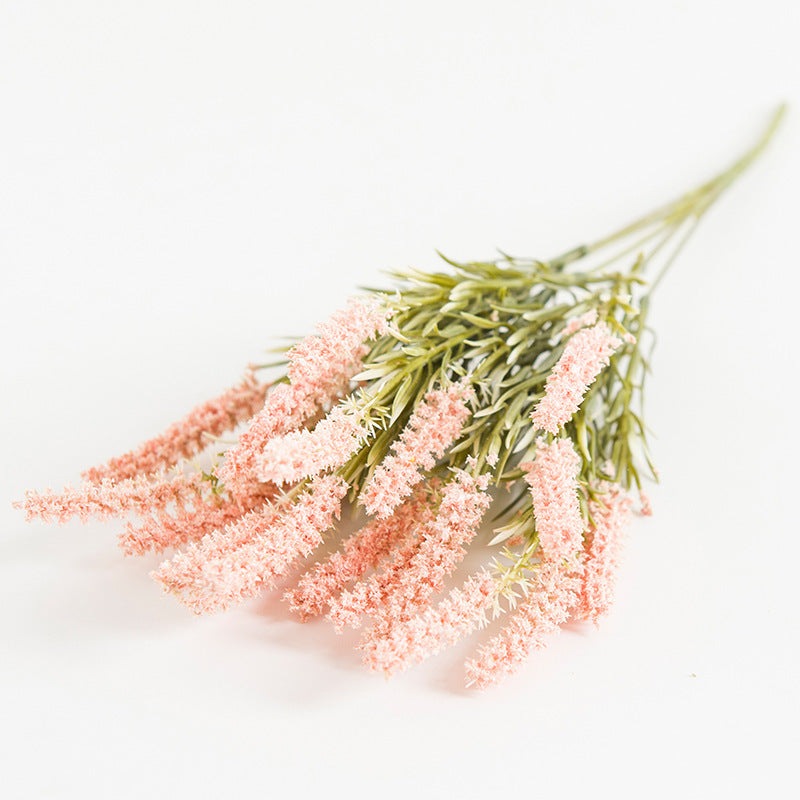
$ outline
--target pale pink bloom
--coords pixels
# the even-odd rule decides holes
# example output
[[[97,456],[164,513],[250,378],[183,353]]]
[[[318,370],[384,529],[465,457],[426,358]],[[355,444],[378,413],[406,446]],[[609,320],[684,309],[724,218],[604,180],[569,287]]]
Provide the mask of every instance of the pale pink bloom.
[[[502,632],[480,649],[476,657],[466,662],[466,673],[467,685],[482,689],[499,682],[504,677],[517,671],[526,660],[531,649],[544,646],[547,635],[556,631],[569,617],[576,604],[581,585],[580,571],[570,570],[563,561],[544,561],[539,569],[535,586],[518,606]]]
[[[148,551],[161,552],[170,547],[178,547],[190,541],[197,539],[243,515],[237,502],[212,501],[203,501],[188,509],[181,507],[173,513],[150,514],[144,521],[137,524],[127,523],[124,532],[119,535],[119,546],[128,555],[142,555]]]
[[[643,491],[641,491],[639,496],[640,498],[640,514],[643,516],[652,516],[653,514],[651,502],[649,496]]]
[[[173,504],[180,506],[193,502],[202,491],[202,481],[200,475],[166,474],[162,473],[150,476],[138,476],[118,482],[104,478],[98,483],[85,483],[78,487],[67,487],[59,492],[48,490],[42,493],[27,491],[23,500],[13,505],[25,511],[27,521],[38,517],[46,522],[53,521],[63,523],[73,517],[78,517],[83,523],[92,517],[102,519],[131,512],[144,513]]]
[[[607,613],[612,605],[618,564],[625,527],[630,519],[632,502],[618,484],[603,484],[600,488],[606,492],[597,498],[589,501],[589,510],[593,523],[587,535],[585,566],[579,604],[575,614],[576,618],[591,621],[597,624],[599,617]]]
[[[205,534],[201,539],[191,543],[184,549],[162,563],[151,575],[167,589],[178,595],[191,589],[203,573],[204,565],[216,562],[250,542],[266,530],[278,520],[283,509],[282,503],[271,504],[266,498],[264,504],[254,504],[253,509],[221,527]]]
[[[405,537],[398,542],[387,565],[374,574],[359,581],[349,589],[345,589],[337,596],[330,597],[327,617],[339,633],[348,626],[355,628],[359,627],[362,615],[374,615],[385,599],[399,581],[419,548],[422,538],[433,521],[433,512],[429,505],[421,503]]]
[[[189,506],[178,506],[172,510],[168,508],[156,509],[138,524],[127,522],[125,531],[119,537],[120,547],[129,555],[141,555],[148,551],[160,552],[171,547],[178,547],[190,542],[196,541],[211,533],[226,526],[267,501],[267,497],[262,493],[243,500],[227,499],[214,495],[207,498],[198,498]]]
[[[487,464],[491,467],[494,467],[498,463],[499,457],[496,453],[491,453],[487,455],[486,460]]]
[[[224,460],[215,473],[228,490],[237,495],[249,493],[257,479],[255,468],[258,457],[267,441],[274,437],[295,429],[317,414],[321,403],[330,399],[309,394],[306,387],[280,383],[268,394],[263,409],[252,419],[248,428],[240,435],[238,443],[226,451]]]
[[[318,326],[319,335],[308,337],[288,352],[289,365],[287,371],[290,383],[278,385],[267,397],[262,411],[254,417],[248,429],[241,434],[238,444],[227,451],[225,460],[216,472],[218,476],[234,493],[247,492],[256,478],[255,471],[257,460],[265,445],[272,438],[295,430],[346,392],[352,377],[361,370],[363,358],[370,349],[364,342],[387,331],[387,311],[376,298],[355,298],[346,307]]]
[[[267,441],[262,452],[256,459],[256,474],[259,480],[278,484],[296,481],[342,465],[348,461],[364,441],[366,433],[357,416],[337,406],[311,430],[293,431]]]
[[[497,584],[493,576],[486,570],[482,570],[467,579],[461,588],[452,589],[447,598],[440,602],[436,609],[428,608],[422,613],[397,623],[383,636],[372,637],[362,646],[364,663],[373,670],[388,674],[405,669],[456,642],[485,621],[486,610],[493,602],[496,595]]]
[[[104,465],[86,470],[82,475],[85,480],[96,483],[106,478],[122,480],[174,465],[182,458],[188,459],[205,449],[211,437],[217,437],[253,416],[263,405],[268,386],[257,381],[252,371],[248,371],[240,383],[220,395],[198,406],[160,435],[143,443],[133,451],[112,459]]]
[[[580,316],[570,319],[567,323],[562,333],[562,337],[570,336],[579,330],[593,325],[597,322],[598,314],[596,308],[592,308]]]
[[[323,389],[335,381],[350,364],[361,359],[364,355],[363,346],[366,341],[386,333],[388,329],[387,319],[388,311],[379,298],[372,296],[351,298],[346,307],[336,312],[328,319],[318,324],[319,336],[310,336],[288,351],[289,366],[286,371],[292,385],[314,386]]]
[[[534,463],[520,465],[526,471],[525,478],[530,488],[541,556],[533,589],[518,607],[500,634],[480,650],[477,658],[467,661],[467,681],[481,689],[516,671],[526,659],[531,648],[544,646],[545,638],[567,620],[571,612],[579,603],[583,570],[582,561],[584,522],[580,512],[577,477],[580,462],[570,439],[559,439],[549,444],[539,438]]]
[[[533,462],[519,465],[525,472],[524,479],[529,484],[539,544],[549,559],[572,558],[583,548],[582,536],[585,526],[579,503],[578,475],[580,460],[569,438],[558,439],[548,444],[541,437],[537,442],[536,456]]]
[[[412,414],[408,423],[393,446],[393,454],[386,457],[373,474],[361,493],[361,501],[369,513],[382,517],[389,515],[400,502],[411,493],[412,489],[422,478],[422,471],[431,469],[458,437],[470,412],[465,402],[474,395],[474,391],[465,379],[451,385],[448,389],[436,389],[428,392]]]
[[[451,574],[466,555],[466,545],[472,540],[491,501],[485,490],[488,479],[486,475],[476,479],[460,470],[454,479],[445,485],[442,491],[442,499],[433,521],[425,532],[419,547],[392,585],[386,587],[381,605],[372,611],[377,623],[363,636],[365,645],[374,637],[383,635],[395,625],[428,604],[433,596],[442,591],[447,576]]]
[[[554,631],[571,616],[596,622],[601,615],[607,612],[612,602],[615,576],[623,532],[630,515],[631,502],[619,485],[603,484],[604,493],[597,499],[589,501],[589,510],[594,523],[587,536],[585,557],[576,565],[564,560],[553,560],[543,553],[543,561],[538,571],[536,587],[520,606],[502,633],[480,650],[477,658],[467,662],[467,681],[481,689],[498,682],[506,675],[515,672],[525,660],[530,648],[544,646],[546,635]]]
[[[168,590],[175,591],[181,601],[198,613],[222,610],[249,597],[255,596],[278,576],[284,574],[299,557],[308,555],[322,540],[322,535],[339,515],[341,503],[348,490],[348,484],[337,476],[330,475],[316,478],[298,500],[275,517],[268,508],[264,513],[257,511],[245,516],[251,529],[246,535],[249,541],[217,558],[202,561],[188,582],[178,586],[172,578],[185,579],[185,575],[174,576],[168,561],[153,574]]]
[[[377,566],[391,551],[394,547],[407,539],[419,521],[424,497],[419,493],[396,509],[388,519],[373,520],[346,540],[341,551],[336,552],[304,574],[300,579],[297,586],[284,595],[292,610],[299,612],[303,621],[322,612],[336,595],[352,581],[360,577],[370,569]]]
[[[588,388],[609,361],[612,354],[623,342],[612,334],[606,322],[601,322],[591,327],[580,330],[567,341],[561,356],[546,381],[545,393],[532,413],[531,418],[535,427],[554,434],[568,421],[579,407]]]
[[[205,575],[224,559],[233,555],[242,547],[267,531],[277,522],[280,516],[279,510],[273,506],[265,504],[201,539],[162,563],[150,575],[166,590],[172,593],[197,613],[216,609],[204,605],[207,599],[200,597],[200,592],[207,588],[208,580]]]

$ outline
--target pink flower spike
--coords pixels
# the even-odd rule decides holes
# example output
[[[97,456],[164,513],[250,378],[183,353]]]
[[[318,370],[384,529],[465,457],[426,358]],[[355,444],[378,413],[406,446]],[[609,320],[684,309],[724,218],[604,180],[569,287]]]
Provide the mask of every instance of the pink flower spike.
[[[289,432],[283,436],[269,440],[256,460],[256,473],[259,480],[279,484],[296,481],[342,465],[356,452],[366,437],[366,432],[354,414],[345,412],[341,407],[336,407],[310,431],[306,430]]]
[[[385,598],[401,580],[402,576],[419,548],[422,537],[428,530],[433,521],[433,514],[429,505],[422,503],[418,508],[408,532],[395,548],[391,560],[378,572],[358,582],[352,587],[329,599],[330,608],[327,617],[333,624],[338,633],[347,626],[355,628],[359,627],[362,615],[373,615],[383,602]]]
[[[364,664],[374,671],[381,671],[388,675],[408,668],[454,643],[484,623],[486,610],[494,602],[497,586],[496,581],[488,571],[482,570],[467,579],[462,587],[453,589],[447,598],[440,602],[436,609],[428,608],[423,613],[394,625],[385,636],[370,638],[362,649]]]
[[[236,549],[222,554],[217,558],[206,559],[194,564],[194,574],[176,576],[168,561],[153,574],[168,589],[177,593],[181,601],[198,613],[218,611],[256,595],[276,577],[285,573],[298,557],[307,555],[321,542],[323,534],[338,516],[342,501],[348,490],[348,484],[337,476],[329,475],[314,480],[304,494],[282,513],[274,516],[268,508],[264,513],[257,511],[244,518],[251,529],[246,542]],[[175,582],[174,577],[188,579],[187,583]]]
[[[196,541],[213,532],[226,526],[267,501],[266,497],[261,493],[241,502],[234,500],[226,500],[213,496],[208,499],[198,499],[189,507],[178,506],[172,513],[167,509],[157,509],[142,522],[137,524],[127,523],[125,531],[119,537],[119,545],[127,555],[141,555],[148,551],[161,552],[170,547],[179,547],[191,542]]]
[[[268,384],[258,384],[252,371],[248,371],[240,383],[220,395],[198,406],[160,435],[145,442],[133,451],[112,459],[104,465],[88,469],[81,474],[85,480],[96,483],[107,478],[118,481],[172,466],[182,459],[191,458],[203,450],[210,443],[210,437],[216,437],[234,428],[252,416],[263,406]]]
[[[579,605],[575,614],[577,619],[598,623],[599,617],[607,613],[613,602],[616,575],[625,528],[630,518],[632,503],[620,485],[614,484],[602,484],[605,491],[598,499],[589,501],[589,510],[593,523],[587,536],[585,567]]]
[[[91,517],[105,519],[112,516],[120,516],[130,512],[144,513],[173,504],[180,506],[192,503],[202,491],[202,483],[200,475],[186,476],[182,474],[158,474],[151,476],[138,476],[118,482],[106,478],[97,483],[84,483],[79,488],[68,487],[60,492],[47,491],[42,493],[27,491],[24,500],[13,505],[24,510],[28,521],[35,518],[62,523],[76,516],[84,523]]]
[[[454,479],[444,486],[440,506],[433,521],[425,532],[419,547],[406,566],[385,589],[380,603],[371,610],[377,623],[364,634],[362,646],[368,647],[373,639],[383,636],[394,626],[428,604],[432,596],[442,591],[446,579],[466,555],[465,546],[472,540],[491,501],[485,490],[485,482],[459,470]]]
[[[387,332],[388,310],[376,296],[350,298],[347,307],[336,312],[328,319],[318,324],[319,336],[310,336],[288,351],[289,365],[287,371],[291,384],[311,387],[314,394],[337,381],[342,372],[355,362],[359,362],[364,354],[363,349],[364,343]]]
[[[296,387],[286,384],[279,384],[268,394],[263,409],[252,420],[248,428],[241,435],[238,443],[226,451],[223,463],[217,468],[216,473],[227,489],[238,496],[249,494],[257,480],[255,469],[256,461],[266,442],[275,436],[281,435],[298,427],[316,414],[321,404],[330,398],[309,396],[305,387]]]
[[[538,570],[536,586],[518,607],[501,633],[480,649],[476,658],[466,661],[466,675],[467,685],[483,689],[500,682],[504,677],[517,671],[525,662],[531,649],[545,646],[547,635],[556,631],[569,617],[576,604],[581,585],[580,572],[568,569],[564,563],[546,562]]]
[[[571,440],[567,438],[557,439],[548,445],[541,437],[537,442],[536,456],[534,462],[519,465],[526,472],[524,477],[530,488],[539,543],[546,559],[573,558],[583,549],[582,535],[585,527],[579,504],[579,490],[577,478],[580,462]]]
[[[241,504],[253,506],[250,510],[225,525],[207,533],[200,539],[191,543],[182,551],[175,554],[170,560],[164,561],[152,575],[167,589],[178,594],[193,584],[196,575],[202,573],[202,565],[224,557],[227,553],[231,553],[254,539],[258,532],[265,530],[277,520],[283,509],[281,502],[272,504],[273,489],[249,495]]]
[[[151,575],[164,589],[173,593],[180,599],[188,600],[198,584],[202,585],[204,572],[208,566],[219,562],[227,556],[234,553],[266,531],[279,520],[281,512],[279,507],[267,503],[256,508],[222,528],[207,534],[200,540],[191,544],[184,550],[175,554],[171,559],[163,561]]]
[[[473,396],[474,391],[465,378],[446,389],[431,390],[413,412],[408,423],[393,446],[393,454],[385,458],[375,471],[361,494],[361,501],[368,513],[383,517],[388,516],[422,478],[422,470],[430,470],[459,436],[470,412],[466,402]]]
[[[262,411],[254,417],[248,429],[241,434],[238,444],[227,451],[225,460],[217,471],[218,476],[230,490],[237,494],[250,492],[254,480],[257,461],[266,443],[271,439],[294,430],[328,406],[348,390],[351,378],[361,370],[363,358],[369,349],[365,342],[387,330],[387,311],[375,297],[350,300],[349,306],[318,326],[321,335],[308,337],[288,352],[289,365],[287,372],[291,383],[278,385],[267,397]]]
[[[532,495],[534,515],[541,553],[534,588],[519,606],[501,633],[480,650],[477,657],[467,662],[467,683],[483,689],[517,670],[525,661],[531,648],[544,646],[546,636],[559,628],[579,604],[584,569],[582,561],[584,523],[580,512],[577,477],[580,461],[570,439],[559,439],[549,444],[539,438],[534,463],[521,465]]]
[[[613,335],[605,321],[591,327],[580,330],[567,341],[561,356],[546,381],[545,393],[532,413],[531,418],[535,427],[555,435],[568,421],[579,407],[588,388],[603,369],[609,363],[610,357],[622,343],[620,339]]]
[[[303,575],[294,589],[286,592],[284,598],[290,605],[291,610],[298,612],[304,621],[313,616],[319,615],[338,593],[351,581],[360,577],[371,568],[377,566],[395,547],[408,538],[418,521],[425,499],[420,493],[397,508],[393,515],[383,520],[373,520],[346,540],[341,551],[336,552]]]

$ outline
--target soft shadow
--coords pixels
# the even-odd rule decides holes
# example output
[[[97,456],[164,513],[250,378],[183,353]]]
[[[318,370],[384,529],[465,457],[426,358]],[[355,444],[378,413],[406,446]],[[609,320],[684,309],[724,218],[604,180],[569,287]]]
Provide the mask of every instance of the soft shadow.
[[[150,554],[142,558],[127,557],[116,547],[116,530],[111,526],[100,524],[79,525],[70,524],[60,527],[32,526],[3,542],[2,553],[4,562],[13,564],[13,578],[25,584],[25,593],[17,592],[20,611],[25,617],[28,630],[50,641],[92,641],[123,630],[150,634],[154,631],[181,628],[192,622],[192,616],[174,602],[165,603],[159,586],[148,575],[163,558]]]

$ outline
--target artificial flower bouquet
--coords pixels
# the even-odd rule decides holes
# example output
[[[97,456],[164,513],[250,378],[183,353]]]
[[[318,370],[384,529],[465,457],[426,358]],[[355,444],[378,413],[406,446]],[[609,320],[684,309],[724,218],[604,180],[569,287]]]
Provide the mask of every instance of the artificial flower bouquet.
[[[480,627],[491,625],[494,632],[466,663],[466,682],[482,689],[516,670],[547,637],[570,619],[596,622],[610,608],[624,530],[632,512],[651,513],[642,480],[655,475],[646,444],[641,397],[649,359],[647,316],[653,292],[691,231],[716,199],[762,150],[781,118],[781,108],[757,145],[718,177],[606,238],[546,261],[502,255],[498,260],[447,264],[446,271],[396,273],[397,287],[359,295],[284,353],[279,376],[275,364],[249,367],[240,383],[198,407],[161,434],[128,453],[84,472],[80,486],[26,495],[19,504],[30,518],[60,521],[130,515],[119,541],[126,554],[172,551],[152,575],[164,589],[198,614],[220,611],[256,595],[283,576],[296,576],[283,598],[301,620],[324,614],[336,628],[362,627],[359,649],[367,667],[388,674],[403,670]],[[332,536],[345,504],[361,521],[356,531],[297,576],[297,564]],[[451,586],[453,575],[477,536],[489,538],[496,551],[491,562]],[[221,437],[238,429],[239,438],[226,449]],[[197,465],[202,452],[214,456],[207,468]]]

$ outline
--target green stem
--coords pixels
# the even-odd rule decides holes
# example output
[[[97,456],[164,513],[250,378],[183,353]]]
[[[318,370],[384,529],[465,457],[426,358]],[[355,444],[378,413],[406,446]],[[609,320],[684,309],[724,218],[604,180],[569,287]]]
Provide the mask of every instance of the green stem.
[[[658,228],[642,238],[640,242],[645,243],[663,229],[665,224],[678,226],[690,217],[698,219],[716,200],[759,156],[764,150],[781,124],[786,112],[786,105],[782,104],[774,112],[767,127],[756,143],[730,166],[713,178],[675,200],[655,210],[608,236],[591,243],[573,249],[554,259],[549,262],[550,268],[559,270],[632,234],[661,223]]]

